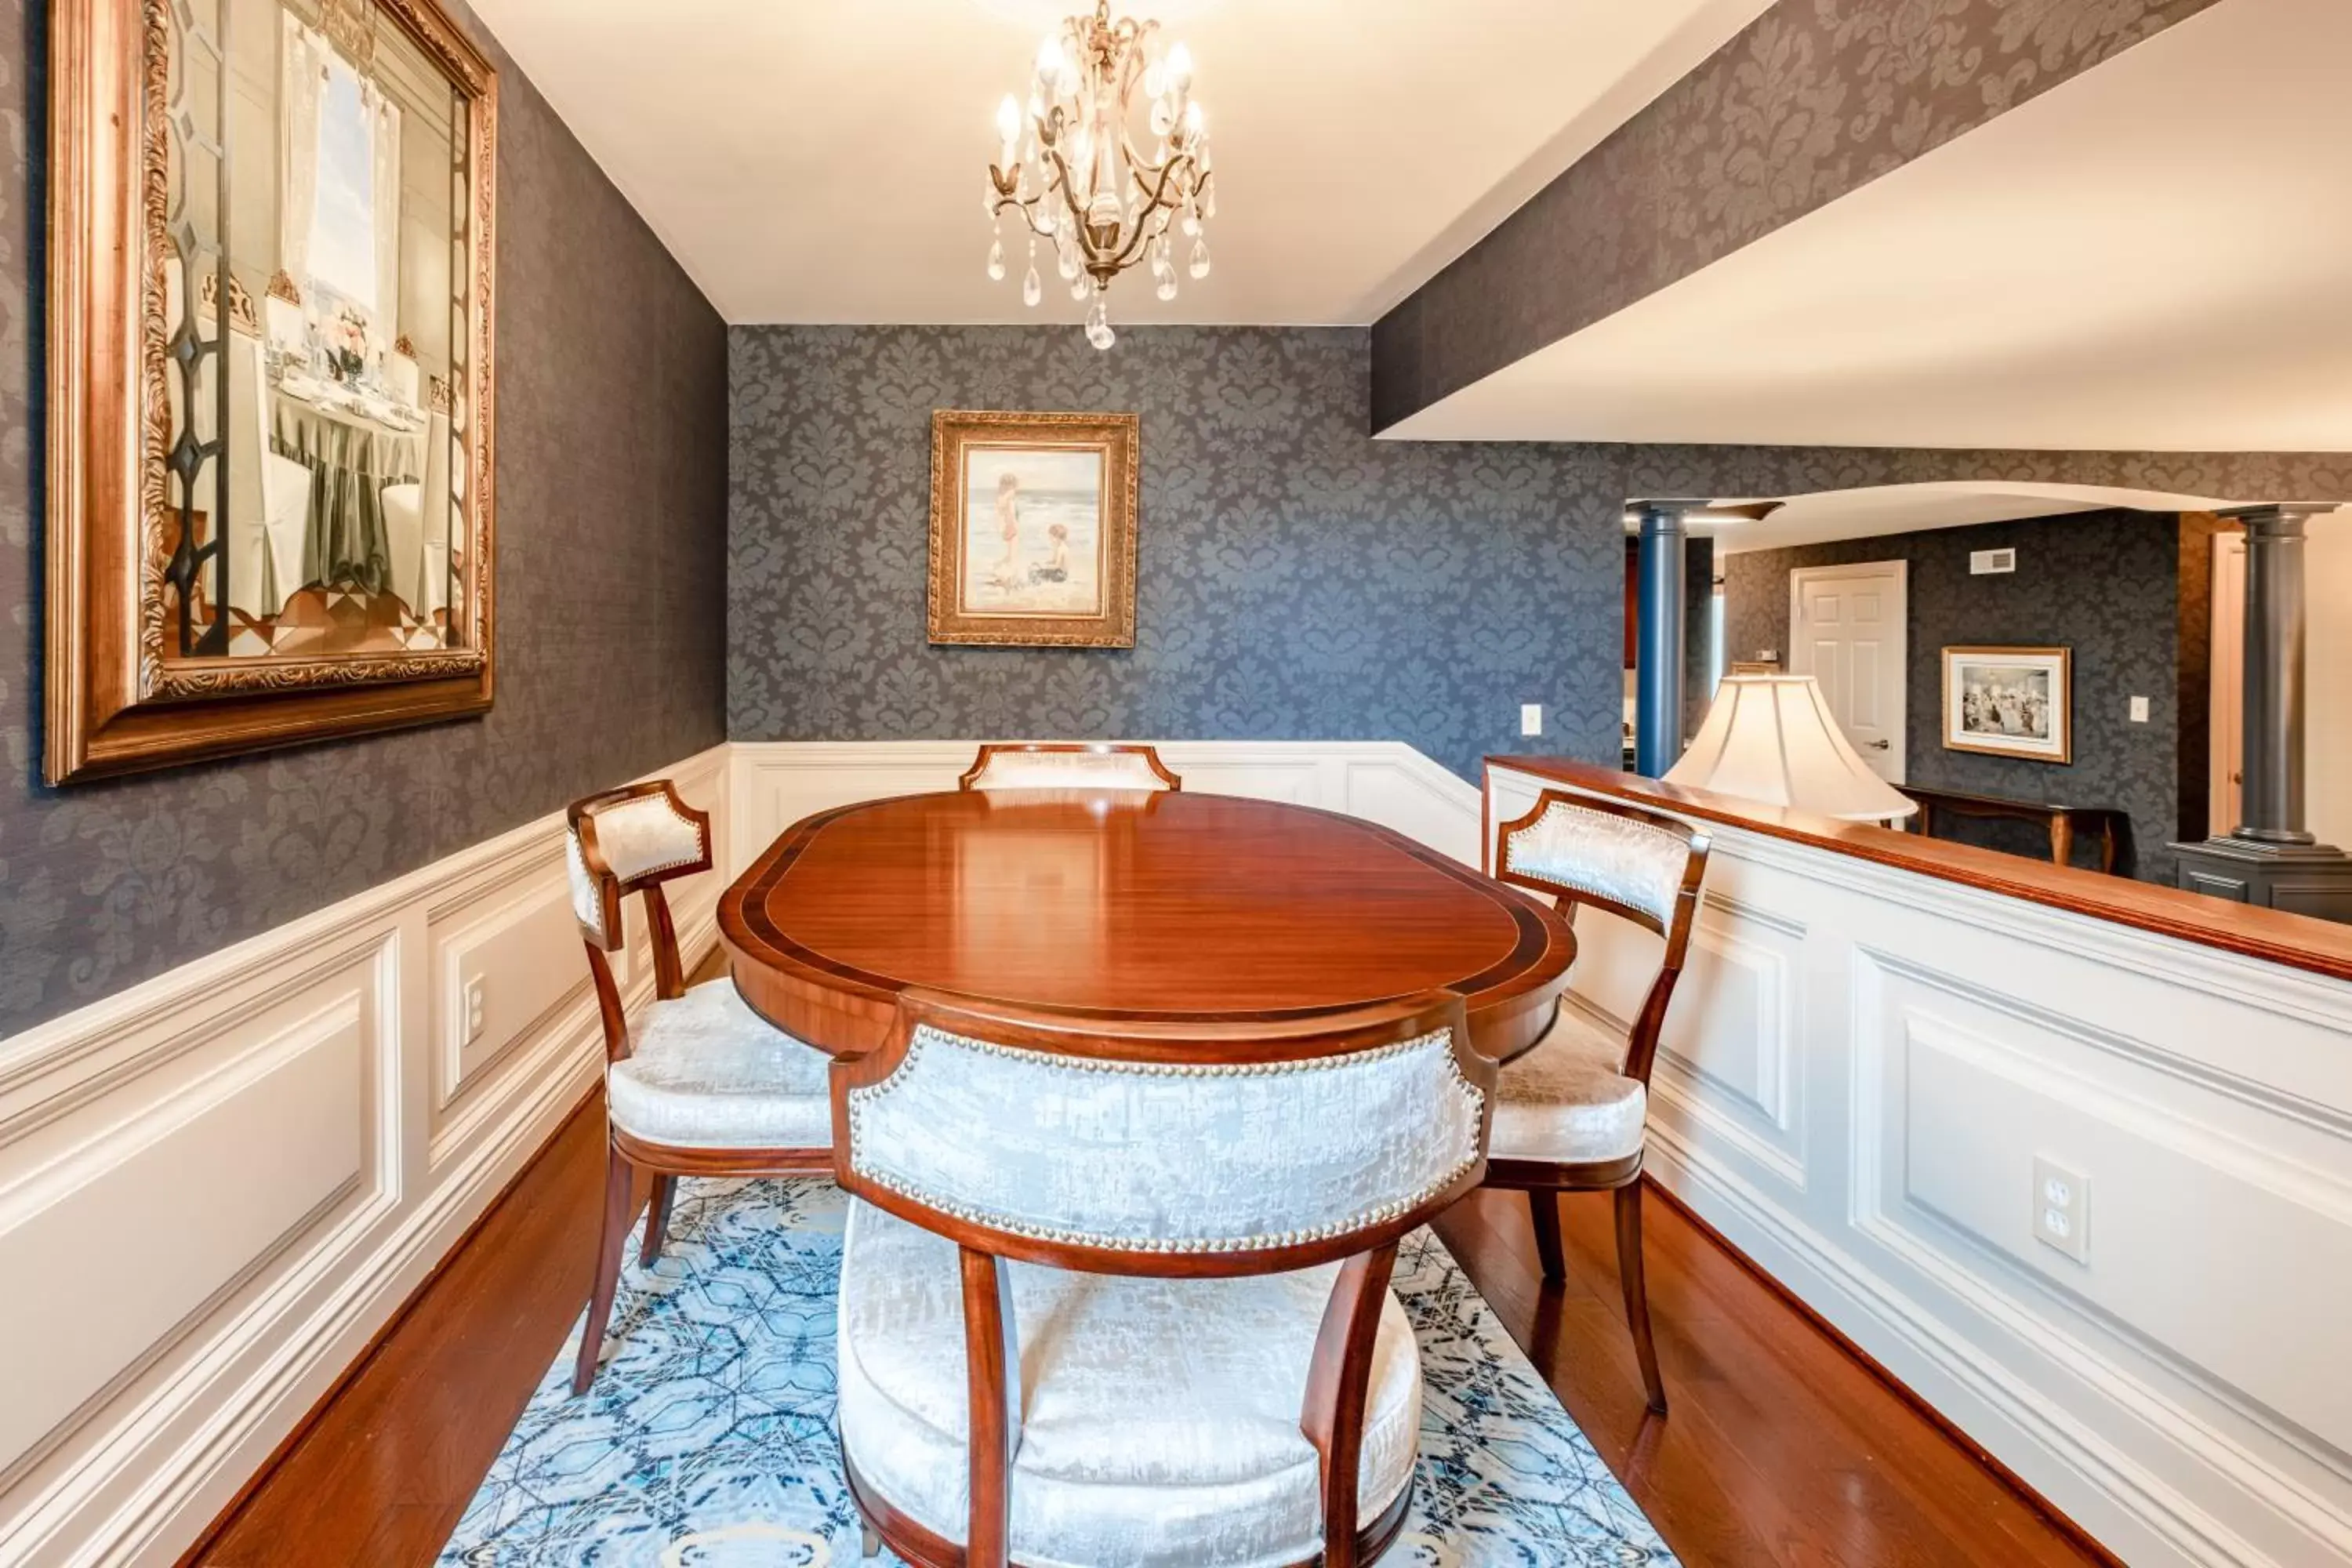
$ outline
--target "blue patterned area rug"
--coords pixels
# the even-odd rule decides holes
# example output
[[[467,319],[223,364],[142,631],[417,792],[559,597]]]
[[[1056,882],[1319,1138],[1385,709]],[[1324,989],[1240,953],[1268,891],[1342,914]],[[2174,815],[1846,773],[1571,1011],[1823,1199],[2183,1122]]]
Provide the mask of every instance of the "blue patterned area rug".
[[[619,1343],[586,1397],[568,1394],[579,1328],[551,1365],[438,1561],[444,1568],[882,1568],[896,1557],[862,1560],[857,1522],[841,1472],[835,1432],[835,1295],[846,1199],[829,1181],[789,1180],[683,1182],[666,1248],[650,1270],[636,1267],[633,1242],[613,1321]],[[1434,1237],[1422,1230],[1402,1245],[1394,1285],[1418,1336],[1426,1383],[1415,1503],[1402,1536],[1383,1563],[1417,1568],[1536,1568],[1541,1565],[1671,1568],[1674,1557]]]

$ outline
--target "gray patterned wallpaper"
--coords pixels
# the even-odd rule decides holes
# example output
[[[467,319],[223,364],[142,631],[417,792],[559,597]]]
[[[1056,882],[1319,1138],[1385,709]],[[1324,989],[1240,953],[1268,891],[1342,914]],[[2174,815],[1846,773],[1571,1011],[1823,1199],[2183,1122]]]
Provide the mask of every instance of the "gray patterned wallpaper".
[[[1621,683],[1622,452],[1601,447],[1381,443],[1369,438],[1363,330],[1122,329],[1116,349],[1099,353],[1069,328],[734,328],[730,679],[730,733],[741,740],[1031,736],[1404,740],[1470,778],[1487,751],[1545,749],[1597,760],[1614,757]],[[933,647],[925,641],[929,416],[940,407],[1139,412],[1139,645],[1131,651]],[[1544,704],[1549,735],[1538,743],[1517,737],[1519,703]]]
[[[1726,639],[1734,658],[1752,658],[1771,648],[1785,660],[1790,644],[1789,573],[1794,568],[1900,559],[1909,563],[1909,668],[1906,680],[1908,778],[1913,783],[2015,798],[2124,808],[2131,815],[2133,851],[2121,867],[2146,879],[2169,884],[2173,858],[2166,847],[2179,830],[2182,727],[2179,630],[2182,531],[2174,514],[2116,510],[1894,535],[1731,555],[1726,561]],[[1941,648],[1969,644],[2067,646],[2073,649],[2074,757],[2071,766],[1950,751],[1941,746]],[[1938,831],[1992,847],[2046,857],[2047,837],[2031,825],[1956,820]],[[2021,552],[2015,574],[1970,575],[1969,552],[2009,546]],[[2128,698],[2148,697],[2149,721],[2129,721]],[[2085,846],[2077,862],[2092,864]]]
[[[1780,0],[1381,320],[1374,331],[1372,406],[1382,429],[1504,365],[1620,310],[2210,6],[2214,0]]]
[[[1544,751],[1613,760],[1622,700],[1622,501],[1635,495],[1759,495],[1965,477],[2124,485],[2229,496],[2352,494],[2352,457],[1403,443],[1368,437],[1369,335],[1362,330],[1126,328],[1108,354],[1061,327],[738,327],[730,333],[732,393],[729,692],[730,734],[744,741],[992,736],[1402,739],[1472,779],[1483,752]],[[1138,647],[1129,652],[932,647],[924,635],[929,413],[956,407],[1139,412],[1142,422]],[[1519,702],[1544,702],[1549,733],[1536,743],[1516,734]]]
[[[724,736],[725,330],[721,321],[509,58],[490,46],[502,79],[498,706],[486,719],[50,792],[39,784],[41,369],[42,196],[31,162],[44,143],[46,5],[0,0],[0,1035],[12,1032],[382,881],[615,782],[718,742]]]

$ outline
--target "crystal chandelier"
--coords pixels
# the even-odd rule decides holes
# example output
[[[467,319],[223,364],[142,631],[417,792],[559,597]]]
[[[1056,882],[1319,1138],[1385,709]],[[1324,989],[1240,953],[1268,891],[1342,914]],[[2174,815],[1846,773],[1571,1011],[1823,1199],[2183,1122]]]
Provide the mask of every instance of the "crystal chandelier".
[[[1001,157],[990,169],[985,209],[996,229],[986,268],[992,280],[1006,277],[1003,217],[1010,209],[1026,225],[1027,268],[1022,282],[1024,303],[1034,308],[1044,296],[1036,256],[1040,238],[1054,247],[1057,270],[1076,300],[1091,300],[1085,327],[1089,342],[1105,351],[1115,342],[1104,295],[1118,274],[1147,258],[1161,300],[1172,300],[1179,290],[1171,226],[1192,243],[1186,263],[1193,279],[1205,279],[1211,265],[1202,225],[1214,211],[1211,163],[1202,110],[1191,97],[1192,60],[1181,42],[1161,56],[1152,44],[1158,23],[1110,18],[1108,0],[1098,0],[1094,15],[1070,17],[1041,47],[1026,103],[1007,94],[996,114]],[[1134,138],[1131,108],[1138,86],[1148,101],[1149,157]]]

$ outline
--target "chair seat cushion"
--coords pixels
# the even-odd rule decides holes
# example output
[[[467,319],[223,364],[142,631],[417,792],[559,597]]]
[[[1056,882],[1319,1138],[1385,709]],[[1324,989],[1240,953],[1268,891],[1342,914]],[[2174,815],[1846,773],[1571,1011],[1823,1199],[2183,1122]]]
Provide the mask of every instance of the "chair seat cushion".
[[[745,1004],[731,980],[720,979],[692,987],[677,999],[654,1002],[631,1031],[632,1055],[607,1068],[608,1111],[614,1124],[633,1136],[650,1142],[689,1147],[823,1149],[832,1145],[827,1055],[769,1025]]]
[[[1081,1274],[1013,1262],[1010,1268],[1020,1350],[1023,1428],[1011,1486],[1013,1556],[1037,1568],[1120,1563],[1143,1568],[1268,1568],[1309,1560],[1321,1547],[1318,1458],[1298,1426],[1312,1349],[1338,1266],[1248,1279],[1175,1280]],[[952,1542],[968,1533],[967,1375],[957,1246],[863,1202],[854,1202],[845,1237],[838,1313],[839,1417],[844,1448],[867,1487],[891,1506]],[[1360,1478],[1360,1521],[1367,1523],[1401,1495],[1412,1474],[1420,1415],[1419,1352],[1394,1296],[1384,1301],[1376,1339]]]
[[[1533,1049],[1501,1070],[1493,1122],[1490,1152],[1493,1159],[1579,1163],[1621,1160],[1639,1152],[1643,1146],[1647,1091],[1640,1081],[1622,1075],[1625,1042],[1563,1005],[1555,1026]]]

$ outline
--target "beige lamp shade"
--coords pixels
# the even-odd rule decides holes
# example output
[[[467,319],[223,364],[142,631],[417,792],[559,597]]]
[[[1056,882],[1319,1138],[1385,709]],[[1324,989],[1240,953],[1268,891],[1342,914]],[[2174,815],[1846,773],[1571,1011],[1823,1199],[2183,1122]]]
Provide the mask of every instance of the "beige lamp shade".
[[[1726,677],[1698,733],[1663,781],[1846,820],[1880,821],[1916,813],[1916,804],[1874,773],[1838,727],[1814,677],[1755,674]]]

